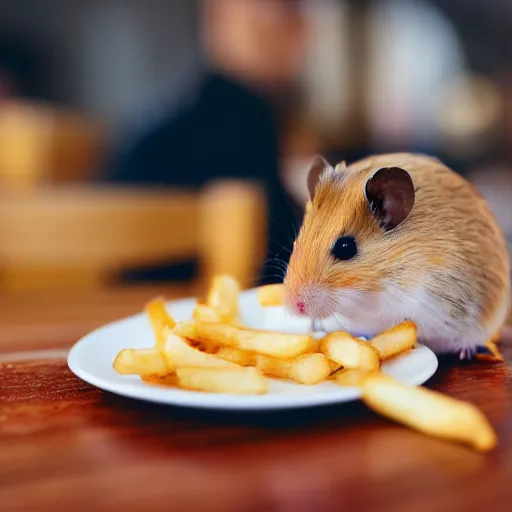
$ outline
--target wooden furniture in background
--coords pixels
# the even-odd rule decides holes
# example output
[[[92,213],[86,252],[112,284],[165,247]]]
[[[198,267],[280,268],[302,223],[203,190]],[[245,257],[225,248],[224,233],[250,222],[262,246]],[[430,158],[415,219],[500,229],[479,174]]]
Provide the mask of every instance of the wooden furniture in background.
[[[0,287],[6,289],[76,287],[93,287],[108,284],[115,273],[123,269],[146,265],[179,262],[197,256],[201,264],[201,278],[208,281],[215,273],[226,272],[238,277],[245,286],[252,284],[261,264],[265,245],[265,201],[259,189],[249,184],[233,182],[213,184],[200,193],[176,191],[91,187],[48,187],[0,193]]]
[[[509,338],[502,341],[505,363],[463,362],[451,357],[440,360],[440,369],[426,385],[479,406],[496,429],[500,441],[495,451],[481,454],[462,446],[431,438],[383,419],[358,402],[320,408],[253,413],[207,411],[161,406],[123,398],[99,390],[77,379],[67,368],[64,349],[93,327],[139,311],[146,300],[160,293],[175,299],[173,289],[133,289],[103,290],[58,294],[20,293],[0,297],[0,510],[21,511],[93,510],[97,512],[149,510],[196,511],[239,511],[282,510],[423,512],[466,511],[509,511],[512,500],[512,408],[510,399],[512,351]]]
[[[0,102],[0,184],[5,187],[28,188],[45,183],[88,181],[98,173],[104,150],[105,135],[101,126],[97,123],[76,112],[44,104],[9,101]]]
[[[267,241],[267,204],[259,188],[242,182],[233,182],[229,183],[217,182],[209,186],[201,198],[200,206],[201,218],[199,226],[200,230],[200,250],[203,266],[202,271],[206,281],[212,276],[218,273],[227,273],[237,277],[244,287],[248,287],[257,285],[258,273],[266,255]]]

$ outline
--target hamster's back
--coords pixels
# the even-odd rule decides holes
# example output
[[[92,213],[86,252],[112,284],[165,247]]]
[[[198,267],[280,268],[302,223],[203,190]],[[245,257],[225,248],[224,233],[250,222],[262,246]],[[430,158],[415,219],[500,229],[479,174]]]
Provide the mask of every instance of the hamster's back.
[[[382,167],[400,167],[410,172],[415,188],[415,203],[402,232],[408,243],[417,245],[421,263],[432,278],[429,284],[432,293],[444,298],[460,314],[464,314],[464,306],[474,303],[479,311],[482,323],[492,330],[495,323],[502,323],[505,316],[510,292],[510,268],[508,250],[501,230],[484,199],[469,182],[436,159],[425,156],[405,153],[396,153],[368,157],[350,166],[349,171],[359,171],[371,174]]]

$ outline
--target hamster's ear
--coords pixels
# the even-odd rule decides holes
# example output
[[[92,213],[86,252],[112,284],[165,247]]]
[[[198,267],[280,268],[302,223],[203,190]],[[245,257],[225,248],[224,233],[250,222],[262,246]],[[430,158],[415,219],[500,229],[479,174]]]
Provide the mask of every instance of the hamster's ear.
[[[342,161],[336,165],[335,170],[336,173],[344,173],[346,170],[347,172],[347,166],[346,161]]]
[[[402,168],[395,167],[380,168],[366,183],[365,190],[366,198],[373,213],[380,222],[382,227],[387,230],[393,229],[406,219],[413,207],[415,199],[415,195],[414,186],[410,174]]]
[[[311,200],[313,199],[315,192],[316,187],[318,183],[320,176],[324,171],[329,170],[333,170],[332,166],[322,157],[317,155],[314,159],[312,163],[308,174],[307,183],[308,188]]]

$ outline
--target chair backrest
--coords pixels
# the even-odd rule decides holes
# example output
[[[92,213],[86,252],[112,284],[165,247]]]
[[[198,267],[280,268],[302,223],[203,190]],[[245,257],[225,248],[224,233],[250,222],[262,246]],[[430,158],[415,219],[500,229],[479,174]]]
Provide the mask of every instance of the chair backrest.
[[[259,270],[265,245],[265,201],[259,189],[247,183],[227,182],[214,184],[200,193],[181,191],[149,190],[109,187],[45,187],[22,191],[0,193],[0,288],[17,288],[73,286],[97,286],[106,284],[115,272],[128,267],[174,262],[197,256],[201,264],[201,277],[206,280],[217,273],[226,272],[234,275],[248,286]]]
[[[43,104],[14,101],[0,102],[0,183],[4,186],[16,188],[31,188],[47,183],[90,181],[104,156],[105,135],[104,130],[99,123],[87,118],[79,113]]]

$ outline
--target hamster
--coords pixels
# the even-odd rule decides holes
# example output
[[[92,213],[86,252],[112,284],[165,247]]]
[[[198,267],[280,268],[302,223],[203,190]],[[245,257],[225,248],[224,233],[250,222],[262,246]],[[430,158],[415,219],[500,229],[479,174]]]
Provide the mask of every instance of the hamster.
[[[322,321],[326,330],[345,330],[355,335],[372,336],[405,320],[412,320],[418,327],[418,339],[438,353],[456,352],[461,358],[470,358],[478,347],[497,336],[507,317],[510,295],[510,262],[504,236],[485,201],[469,182],[436,159],[420,155],[397,153],[369,157],[348,166],[343,161],[334,168],[321,157],[316,157],[309,172],[308,185],[311,199],[307,204],[305,217],[292,251],[284,282],[286,307],[294,314]]]

